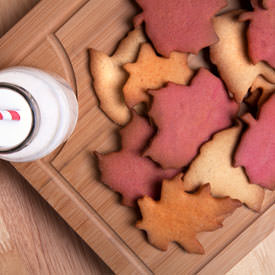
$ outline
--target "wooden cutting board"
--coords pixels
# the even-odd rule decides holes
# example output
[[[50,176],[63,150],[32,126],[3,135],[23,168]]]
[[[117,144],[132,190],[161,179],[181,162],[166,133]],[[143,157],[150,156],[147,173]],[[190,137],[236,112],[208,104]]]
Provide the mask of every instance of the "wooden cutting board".
[[[211,233],[201,233],[199,238],[206,250],[206,255],[196,255],[188,254],[175,244],[171,244],[167,252],[162,252],[151,246],[146,240],[145,234],[134,227],[137,217],[135,211],[119,204],[119,196],[101,183],[100,184],[93,151],[108,152],[118,148],[117,127],[107,119],[97,106],[97,100],[92,89],[88,63],[89,62],[87,49],[91,47],[111,53],[119,41],[131,27],[131,19],[138,9],[130,0],[42,0],[39,4],[0,40],[0,69],[15,65],[23,65],[37,67],[60,75],[67,80],[77,92],[80,113],[77,127],[71,138],[62,146],[49,156],[36,162],[21,164],[13,164],[16,168],[68,223],[116,273],[123,274],[169,274],[187,274],[191,273],[208,274],[216,272],[223,273],[228,270],[274,229],[274,198],[272,193],[267,191],[261,213],[257,213],[242,207],[226,220],[223,228]]]

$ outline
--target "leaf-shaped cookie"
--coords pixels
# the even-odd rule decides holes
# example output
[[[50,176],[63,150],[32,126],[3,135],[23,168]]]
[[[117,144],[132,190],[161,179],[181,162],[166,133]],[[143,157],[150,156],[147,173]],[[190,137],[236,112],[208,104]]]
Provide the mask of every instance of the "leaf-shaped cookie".
[[[250,91],[251,91],[251,95],[247,98],[246,97],[245,102],[249,105],[253,107],[258,106],[259,109],[266,101],[270,96],[271,94],[275,93],[275,84],[270,83],[263,78],[262,76],[258,76],[252,85]]]
[[[239,139],[242,128],[241,122],[237,126],[224,130],[214,135],[213,139],[202,146],[200,150],[200,153],[191,164],[188,170],[184,176],[184,179],[186,190],[192,190],[202,184],[210,183],[211,187],[211,193],[215,196],[220,197],[229,196],[240,201],[245,204],[250,208],[254,210],[259,211],[261,207],[264,196],[264,190],[259,186],[254,184],[250,184],[242,168],[238,167],[236,168],[232,166],[232,159],[234,151]]]
[[[235,209],[241,206],[241,202],[228,198],[215,198],[211,196],[209,184],[201,186],[197,192],[190,194],[184,191],[184,184],[181,179],[182,173],[171,180],[164,180],[162,186],[160,201],[155,201],[148,197],[137,200],[142,214],[142,220],[137,223],[138,228],[146,230],[150,243],[162,250],[167,250],[169,242],[175,241],[181,245],[187,252],[203,254],[204,249],[196,237],[197,233],[208,231],[213,231],[221,227],[224,219],[229,215],[233,213]]]
[[[272,190],[275,190],[275,95],[274,93],[262,107],[260,111],[259,118],[256,120],[249,114],[244,115],[242,119],[249,124],[249,128],[245,132],[241,139],[235,155],[235,166],[243,166],[251,182]]]
[[[179,84],[187,84],[190,80],[194,72],[187,66],[187,53],[172,52],[169,58],[158,57],[149,43],[144,43],[141,47],[136,63],[130,63],[123,66],[130,75],[123,89],[125,101],[128,106],[132,107],[141,102],[149,103],[149,96],[145,93],[149,89],[159,89],[166,83],[170,81]]]
[[[146,39],[141,28],[137,28],[127,34],[129,35],[121,41],[115,53],[110,57],[103,52],[92,49],[89,50],[90,58],[90,68],[93,79],[93,85],[97,96],[99,100],[100,107],[103,111],[110,119],[119,124],[122,125],[126,124],[130,118],[130,111],[123,100],[122,88],[126,81],[128,76],[122,67],[124,64],[135,61],[141,44],[146,41]]]
[[[153,134],[154,130],[148,123],[146,119],[133,112],[133,117],[129,124],[120,131],[122,148],[120,151],[107,154],[102,154],[96,153],[99,161],[99,168],[101,172],[101,178],[102,182],[109,186],[114,190],[122,194],[123,198],[123,204],[129,206],[134,206],[137,199],[145,195],[155,197],[159,194],[160,184],[163,178],[170,178],[176,175],[180,171],[174,169],[164,170],[160,168],[153,162],[149,159],[141,156],[141,152],[146,145],[148,140]]]
[[[198,1],[176,0],[171,1],[163,0],[136,0],[143,10],[143,12],[135,17],[134,22],[136,26],[141,24],[144,20],[147,34],[152,41],[157,51],[162,55],[168,57],[171,52],[174,51],[197,53],[201,49],[214,43],[217,41],[217,37],[213,29],[211,22],[211,17],[215,15],[219,10],[227,5],[226,0],[196,0]]]
[[[173,83],[169,83],[167,87],[161,89],[156,91],[149,91],[153,98],[153,103],[149,115],[152,117],[158,128],[158,132],[153,138],[149,148],[145,151],[145,155],[149,156],[164,168],[177,168],[186,166],[196,155],[200,146],[210,138],[214,133],[231,125],[231,121],[236,115],[238,111],[238,105],[232,100],[230,100],[228,96],[221,80],[205,69],[200,69],[196,76],[193,78],[190,86],[177,85]]]
[[[254,10],[253,12],[245,12],[240,16],[239,20],[244,21],[250,20],[250,22],[247,33],[248,43],[248,47],[249,55],[253,63],[255,64],[258,62],[263,60],[267,62],[273,67],[275,68],[275,11],[275,0],[250,0]]]
[[[241,102],[254,82],[258,75],[262,75],[268,81],[275,84],[275,71],[267,64],[263,62],[256,63],[256,65],[252,64],[247,54],[247,43],[245,37],[246,23],[238,21],[238,16],[242,13],[241,9],[236,11],[233,11],[214,18],[213,22],[215,30],[220,40],[215,44],[210,47],[210,57],[212,62],[217,65],[218,70],[221,76],[230,92],[232,92],[237,102]]]

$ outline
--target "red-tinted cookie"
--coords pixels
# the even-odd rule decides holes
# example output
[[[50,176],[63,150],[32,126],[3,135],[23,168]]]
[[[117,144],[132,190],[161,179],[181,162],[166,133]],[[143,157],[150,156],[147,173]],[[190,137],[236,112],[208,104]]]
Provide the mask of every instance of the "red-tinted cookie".
[[[136,26],[145,21],[146,33],[152,41],[155,47],[159,53],[167,57],[169,56],[170,52],[175,51],[197,53],[201,49],[214,43],[217,41],[217,37],[214,31],[211,23],[211,19],[219,10],[227,5],[226,0],[198,0],[194,1],[186,0],[135,0],[142,7],[143,12],[135,17],[134,22]]]
[[[139,116],[133,111],[133,117],[130,123],[120,131],[121,137],[122,148],[120,151],[107,154],[102,154],[96,153],[99,161],[99,168],[101,172],[101,178],[102,182],[109,186],[114,190],[122,194],[123,198],[123,204],[130,206],[134,206],[136,200],[145,195],[155,198],[159,193],[161,181],[165,178],[170,178],[176,175],[180,171],[174,169],[164,170],[157,166],[154,162],[147,158],[141,156],[141,152],[146,145],[148,140],[152,137],[154,131],[145,118]]]
[[[258,63],[260,61],[265,61],[275,68],[275,0],[250,0],[254,10],[253,12],[245,12],[240,16],[240,20],[243,21],[250,20],[247,34],[249,55],[254,64]]]
[[[199,147],[211,137],[214,133],[231,125],[231,120],[236,116],[238,109],[238,105],[232,100],[230,100],[221,80],[205,69],[201,69],[192,81],[190,86],[186,86],[169,83],[167,87],[150,92],[153,97],[153,101],[152,108],[149,113],[158,127],[158,131],[156,135],[152,140],[151,144],[144,154],[149,156],[164,168],[177,168],[187,166],[198,152]]]
[[[251,182],[251,183],[258,184],[266,188],[273,190],[275,189],[275,93],[262,107],[257,121],[250,114],[246,114],[243,118],[249,125],[249,129],[245,132],[237,149],[235,157],[235,166],[243,166]]]

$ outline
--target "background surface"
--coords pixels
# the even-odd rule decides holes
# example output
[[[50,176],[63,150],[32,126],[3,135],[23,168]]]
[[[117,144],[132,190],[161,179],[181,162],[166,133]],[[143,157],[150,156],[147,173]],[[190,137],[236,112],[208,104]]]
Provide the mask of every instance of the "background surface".
[[[0,161],[0,244],[2,239],[7,239],[12,248],[2,251],[0,246],[0,275],[19,274],[84,274],[108,274],[112,272],[106,266],[96,255],[69,227],[55,212],[8,163]],[[262,242],[237,264],[228,274],[267,274],[275,274],[275,231]],[[40,0],[0,0],[0,37],[10,28]]]

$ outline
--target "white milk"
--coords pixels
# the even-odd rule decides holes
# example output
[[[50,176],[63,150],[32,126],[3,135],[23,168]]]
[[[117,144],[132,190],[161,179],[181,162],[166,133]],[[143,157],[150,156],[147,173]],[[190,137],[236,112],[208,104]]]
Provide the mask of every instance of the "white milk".
[[[0,158],[11,161],[20,162],[32,161],[44,157],[55,149],[67,139],[72,133],[76,125],[78,113],[78,104],[73,90],[67,85],[63,79],[56,78],[40,70],[26,67],[13,67],[0,72],[0,110],[5,110],[9,109],[18,111],[20,115],[20,121],[0,121]]]

